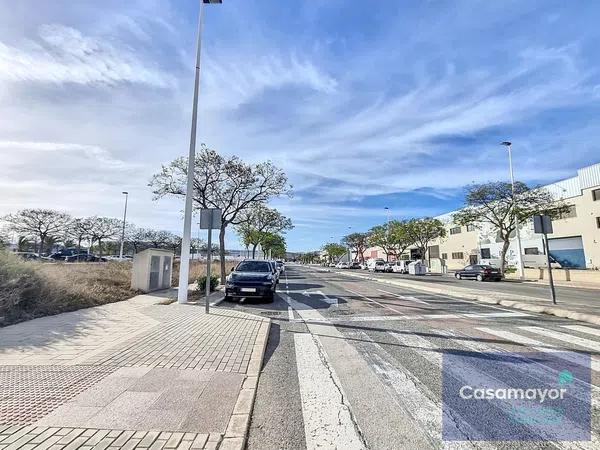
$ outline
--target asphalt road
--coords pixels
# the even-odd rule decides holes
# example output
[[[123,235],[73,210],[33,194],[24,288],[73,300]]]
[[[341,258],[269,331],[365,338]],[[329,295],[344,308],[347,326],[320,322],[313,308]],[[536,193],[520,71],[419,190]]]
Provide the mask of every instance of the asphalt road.
[[[600,361],[600,327],[556,317],[523,312],[436,295],[430,295],[297,265],[289,265],[281,282],[276,300],[271,304],[249,302],[221,303],[218,308],[233,308],[270,317],[273,321],[250,427],[247,449],[342,449],[365,448],[379,449],[484,448],[518,449],[575,448],[599,448],[600,416],[597,407]],[[586,395],[591,396],[591,442],[563,442],[555,436],[552,441],[531,423],[531,415],[518,421],[502,402],[490,403],[480,399],[465,411],[443,400],[442,383],[447,388],[457,381],[485,386],[518,386],[524,381],[535,384],[549,376],[554,380],[559,368],[568,368],[573,376],[568,387],[573,388],[575,409],[558,418],[563,422],[547,424],[550,430],[560,429],[564,433],[579,431],[585,440],[586,415],[590,410]],[[570,349],[578,354],[555,353],[533,354],[524,359],[511,356],[508,352],[546,352]],[[502,433],[517,434],[528,441],[507,441]],[[584,355],[591,355],[593,369],[585,371]],[[481,435],[495,431],[495,440]],[[585,382],[586,374],[591,374],[591,385]],[[572,434],[563,439],[574,440]]]
[[[394,273],[374,273],[369,271],[353,270],[351,272],[359,275],[364,274],[372,277],[392,279],[405,279],[427,284],[438,284],[468,288],[475,288],[480,290],[500,292],[517,295],[521,295],[550,300],[550,293],[548,284],[530,282],[524,282],[517,280],[505,280],[501,282],[478,282],[474,280],[460,280],[451,275],[435,275],[417,276]],[[579,288],[560,286],[555,286],[558,301],[573,304],[583,305],[592,303],[598,305],[600,302],[600,289],[595,289]]]

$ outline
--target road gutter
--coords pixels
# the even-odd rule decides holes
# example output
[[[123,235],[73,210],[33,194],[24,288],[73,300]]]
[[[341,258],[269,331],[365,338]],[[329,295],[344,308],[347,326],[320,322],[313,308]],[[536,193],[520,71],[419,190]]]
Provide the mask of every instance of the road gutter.
[[[534,301],[541,301],[537,298],[519,295],[514,295],[510,294],[510,298],[516,298],[517,300],[508,299],[496,294],[484,293],[473,289],[449,287],[439,288],[430,286],[426,286],[420,283],[415,283],[405,280],[400,281],[383,279],[355,274],[350,272],[341,272],[335,271],[332,273],[358,278],[365,280],[379,282],[385,284],[403,287],[434,294],[447,295],[488,304],[494,304],[506,307],[530,312],[546,314],[569,319],[590,323],[596,325],[600,325],[600,315],[581,313],[554,306],[535,305],[527,302]]]

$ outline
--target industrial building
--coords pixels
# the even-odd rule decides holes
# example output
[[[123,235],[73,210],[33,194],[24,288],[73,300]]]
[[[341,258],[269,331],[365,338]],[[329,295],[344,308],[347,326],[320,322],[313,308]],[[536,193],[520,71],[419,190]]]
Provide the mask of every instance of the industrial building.
[[[550,256],[560,267],[578,269],[600,269],[600,163],[577,170],[576,176],[543,187],[572,207],[569,212],[562,218],[553,221],[553,234],[549,235]],[[432,243],[429,248],[427,258],[442,258],[450,271],[474,263],[499,261],[502,244],[497,232],[488,224],[475,224],[468,226],[459,226],[453,223],[453,211],[436,217],[444,223],[447,230],[446,237]],[[536,267],[544,258],[544,248],[541,235],[534,233],[532,220],[520,224],[520,231],[524,262],[530,267]],[[517,239],[513,238],[507,254],[508,265],[515,265],[517,261]],[[380,248],[369,248],[365,253],[365,258],[386,257]],[[401,257],[405,259],[417,259],[415,248],[409,250]]]

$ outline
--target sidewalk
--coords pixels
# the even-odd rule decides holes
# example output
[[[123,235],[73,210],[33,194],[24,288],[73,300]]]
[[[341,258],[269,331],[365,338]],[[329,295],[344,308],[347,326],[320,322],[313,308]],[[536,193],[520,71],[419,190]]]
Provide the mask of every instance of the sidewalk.
[[[166,298],[160,295],[139,295],[131,300],[33,320],[0,329],[0,450],[27,449],[104,449],[108,448],[195,449],[243,449],[270,324],[268,319],[234,311],[217,310],[206,316],[204,307],[176,304],[160,305]]]
[[[542,313],[600,325],[600,301],[596,303],[574,304],[561,303],[555,306],[548,300],[510,293],[467,288],[432,282],[427,284],[405,279],[384,279],[366,275],[356,274],[348,271],[344,272],[335,271],[335,273],[402,287],[435,294],[445,295],[494,304],[530,312]]]

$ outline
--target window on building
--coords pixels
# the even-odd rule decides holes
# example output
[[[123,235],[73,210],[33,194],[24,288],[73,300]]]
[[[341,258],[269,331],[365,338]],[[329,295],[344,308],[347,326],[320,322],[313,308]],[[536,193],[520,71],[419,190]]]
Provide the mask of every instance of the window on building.
[[[574,205],[570,205],[568,210],[561,214],[560,218],[562,219],[571,218],[577,217],[576,207]]]
[[[475,231],[476,229],[475,225],[471,224],[468,224],[466,227],[466,231],[469,232]]]
[[[600,217],[596,217],[597,227],[598,228],[600,229]]]
[[[446,260],[448,259],[447,256],[448,256],[447,253],[442,253],[442,259]]]
[[[488,248],[481,248],[481,258],[484,259],[491,259],[491,250]]]
[[[600,188],[598,189],[596,189],[592,190],[592,196],[594,201],[600,201]]]
[[[525,248],[524,250],[524,254],[529,255],[538,255],[539,253],[539,249],[536,247],[532,247],[530,248]]]
[[[458,227],[454,227],[450,229],[450,234],[452,235],[461,233],[461,228],[459,225]]]
[[[402,254],[400,259],[403,260],[409,260],[409,257],[411,257],[407,254]]]
[[[452,255],[452,259],[464,259],[464,257],[463,252],[453,252]]]

